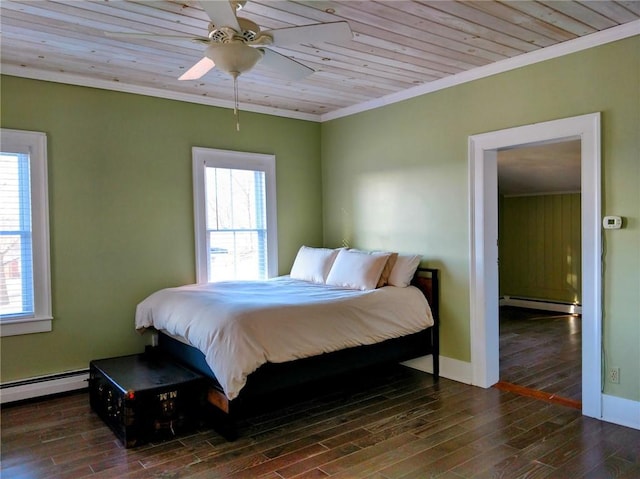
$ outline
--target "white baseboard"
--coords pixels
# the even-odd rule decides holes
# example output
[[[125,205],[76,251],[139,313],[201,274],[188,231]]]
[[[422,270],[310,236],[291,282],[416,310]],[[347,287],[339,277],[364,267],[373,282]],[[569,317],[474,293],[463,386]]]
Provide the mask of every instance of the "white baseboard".
[[[89,374],[87,370],[79,370],[55,375],[45,376],[7,383],[0,385],[0,404],[4,404],[22,400],[62,393],[87,388],[88,384]],[[616,424],[640,430],[640,402],[608,395],[602,395],[602,420]],[[440,356],[440,375],[445,378],[466,384],[471,384],[471,363]],[[424,356],[401,363],[404,365],[428,373],[433,373],[433,365],[432,356]]]
[[[440,364],[440,376],[459,382],[467,384],[471,384],[471,363],[461,361],[446,357],[440,356],[439,360]],[[428,373],[433,373],[433,363],[432,356],[430,355],[413,359],[402,363],[404,365]]]
[[[602,395],[602,416],[601,420],[628,427],[640,430],[640,402],[608,395]],[[454,359],[440,356],[440,374],[442,377],[466,384],[471,384],[471,363],[461,361]],[[401,363],[404,365],[424,372],[433,373],[433,367],[432,356],[424,356]]]
[[[565,313],[568,314],[582,314],[582,306],[573,304],[556,302],[527,298],[522,298],[507,296],[505,296],[500,299],[499,304],[501,306],[510,306],[541,310]]]
[[[602,420],[616,424],[640,430],[640,402],[617,397],[603,394],[602,397]]]
[[[4,404],[22,400],[62,393],[87,388],[88,384],[89,372],[85,369],[58,374],[33,378],[25,380],[11,382],[0,385],[0,404]]]

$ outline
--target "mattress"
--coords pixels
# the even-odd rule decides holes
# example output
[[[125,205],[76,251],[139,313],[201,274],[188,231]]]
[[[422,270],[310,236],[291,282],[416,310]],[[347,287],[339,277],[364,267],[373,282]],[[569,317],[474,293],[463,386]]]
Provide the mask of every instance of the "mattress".
[[[427,300],[417,288],[388,286],[368,291],[354,290],[297,280],[285,276],[263,281],[234,281],[192,285],[163,289],[152,294],[137,305],[135,323],[139,332],[151,327],[166,332],[201,350],[229,400],[236,398],[246,382],[247,376],[267,362],[280,363],[356,346],[371,344],[421,331],[433,325],[433,317]]]

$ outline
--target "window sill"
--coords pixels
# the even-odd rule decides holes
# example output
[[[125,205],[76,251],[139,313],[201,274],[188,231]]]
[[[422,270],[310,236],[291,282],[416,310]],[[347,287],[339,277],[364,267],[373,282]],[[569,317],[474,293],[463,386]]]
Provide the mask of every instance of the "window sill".
[[[0,323],[0,337],[3,337],[19,335],[37,333],[48,332],[52,331],[52,317],[40,317],[38,318],[34,318],[15,320],[5,320]]]

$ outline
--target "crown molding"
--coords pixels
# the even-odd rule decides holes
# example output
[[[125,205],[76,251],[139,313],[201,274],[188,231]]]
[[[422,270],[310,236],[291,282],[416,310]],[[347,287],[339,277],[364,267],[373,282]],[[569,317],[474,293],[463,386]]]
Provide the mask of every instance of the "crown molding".
[[[541,62],[638,35],[640,35],[640,19],[632,22],[544,48],[453,75],[376,99],[331,112],[326,113],[321,116],[321,122],[333,120],[395,103],[465,83]]]
[[[142,95],[230,109],[234,109],[234,102],[227,100],[222,100],[203,96],[129,84],[120,82],[97,79],[61,72],[54,72],[25,67],[20,67],[13,65],[2,65],[2,74],[12,76],[73,85]],[[240,103],[239,107],[241,111],[257,113],[316,122],[320,121],[319,115],[244,103]]]
[[[241,103],[239,108],[243,111],[317,122],[324,122],[352,115],[434,92],[465,83],[541,62],[638,35],[640,35],[640,19],[632,22],[554,45],[470,70],[379,98],[320,115],[249,104]],[[30,68],[10,65],[2,65],[2,74],[39,80],[131,93],[224,108],[233,109],[233,102],[209,97],[123,83],[90,78],[61,72],[53,72]]]

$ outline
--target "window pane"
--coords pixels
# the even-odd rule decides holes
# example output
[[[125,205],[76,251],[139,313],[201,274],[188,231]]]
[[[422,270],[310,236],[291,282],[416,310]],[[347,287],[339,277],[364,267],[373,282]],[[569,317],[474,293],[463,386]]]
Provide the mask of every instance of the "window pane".
[[[240,279],[264,279],[267,275],[267,264],[265,173],[261,171],[244,170],[208,167],[205,174],[206,190],[206,215],[209,246],[209,281]]]
[[[209,281],[242,280],[262,278],[266,276],[266,267],[263,254],[261,254],[260,241],[261,233],[253,231],[218,232],[209,231],[210,243],[210,254]]]
[[[29,156],[25,154],[1,153],[0,158],[0,313],[3,317],[12,316],[33,316],[34,312],[31,214]]]
[[[265,221],[264,195],[265,191],[264,181],[265,173],[260,171],[238,170],[219,168],[206,168],[207,211],[207,228],[213,230],[254,229],[264,227]]]

